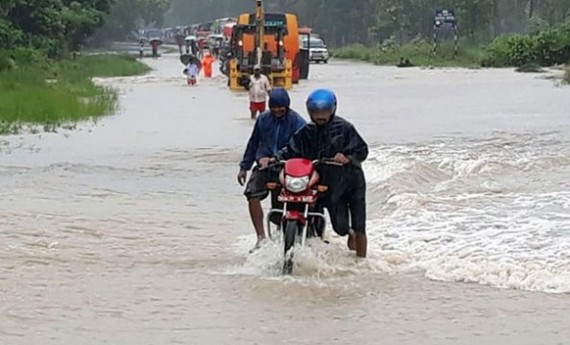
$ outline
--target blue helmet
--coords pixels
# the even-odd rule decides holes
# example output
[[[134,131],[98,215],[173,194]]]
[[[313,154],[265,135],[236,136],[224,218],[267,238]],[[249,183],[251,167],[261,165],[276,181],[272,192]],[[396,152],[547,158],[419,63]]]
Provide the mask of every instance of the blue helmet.
[[[289,109],[290,105],[290,98],[287,91],[284,88],[278,87],[271,90],[269,98],[269,107],[284,107],[288,109]]]
[[[337,100],[335,94],[331,90],[327,89],[317,89],[311,93],[308,97],[306,102],[307,110],[309,114],[313,111],[318,110],[330,110],[332,115],[335,113],[337,105]]]

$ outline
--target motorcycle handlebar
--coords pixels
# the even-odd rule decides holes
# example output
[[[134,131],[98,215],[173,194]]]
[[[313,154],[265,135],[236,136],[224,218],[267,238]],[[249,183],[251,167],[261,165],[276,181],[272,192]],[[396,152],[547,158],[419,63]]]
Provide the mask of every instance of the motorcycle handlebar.
[[[334,161],[334,159],[330,158],[325,158],[321,159],[318,159],[311,161],[314,166],[321,164],[331,165],[336,166],[344,166],[344,164]],[[285,164],[287,160],[275,160],[277,161],[270,162],[266,167],[258,169],[261,171],[277,166],[281,166]]]
[[[330,158],[326,158],[324,159],[314,160],[313,163],[314,165],[323,164],[338,166],[343,166],[344,164],[334,161],[334,159]]]
[[[286,161],[282,160],[275,160],[277,161],[270,162],[267,166],[263,168],[259,168],[259,171],[262,171],[273,167],[278,166],[284,165]]]

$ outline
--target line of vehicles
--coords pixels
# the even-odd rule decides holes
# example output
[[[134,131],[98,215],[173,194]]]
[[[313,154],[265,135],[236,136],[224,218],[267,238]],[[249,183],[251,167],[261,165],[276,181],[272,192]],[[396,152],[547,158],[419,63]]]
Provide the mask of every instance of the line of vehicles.
[[[242,13],[236,18],[229,17],[217,19],[210,22],[163,29],[165,42],[182,46],[186,45],[187,38],[194,39],[193,45],[201,52],[207,50],[220,60],[220,71],[228,77],[228,86],[235,91],[244,90],[255,66],[259,66],[264,74],[268,77],[272,85],[289,89],[303,79],[308,79],[310,62],[320,62],[327,63],[330,56],[325,42],[308,27],[300,27],[296,15],[291,13],[265,13],[263,4],[263,0],[256,0],[255,11],[251,13]]]

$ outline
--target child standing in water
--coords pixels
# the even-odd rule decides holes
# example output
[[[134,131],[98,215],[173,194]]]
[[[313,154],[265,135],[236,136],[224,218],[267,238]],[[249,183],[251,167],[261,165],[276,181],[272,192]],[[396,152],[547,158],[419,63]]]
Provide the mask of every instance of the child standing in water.
[[[197,80],[198,68],[197,64],[193,61],[191,61],[187,66],[186,70],[187,78],[187,84],[190,85],[196,85]]]

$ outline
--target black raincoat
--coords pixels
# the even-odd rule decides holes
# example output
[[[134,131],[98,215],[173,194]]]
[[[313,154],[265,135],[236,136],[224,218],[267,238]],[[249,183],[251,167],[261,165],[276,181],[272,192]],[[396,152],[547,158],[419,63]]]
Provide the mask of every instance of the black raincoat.
[[[314,123],[307,124],[292,136],[288,144],[276,154],[278,159],[305,158],[313,160],[320,159],[332,158],[338,153],[342,153],[351,160],[351,164],[341,167],[326,165],[321,165],[317,168],[321,176],[321,182],[330,188],[322,200],[324,206],[328,208],[334,230],[340,235],[347,235],[350,228],[358,232],[364,232],[366,219],[365,206],[365,200],[366,186],[361,164],[368,156],[368,146],[352,124],[339,116],[333,115],[328,124],[320,126]],[[349,210],[351,217],[351,225],[348,220]]]

